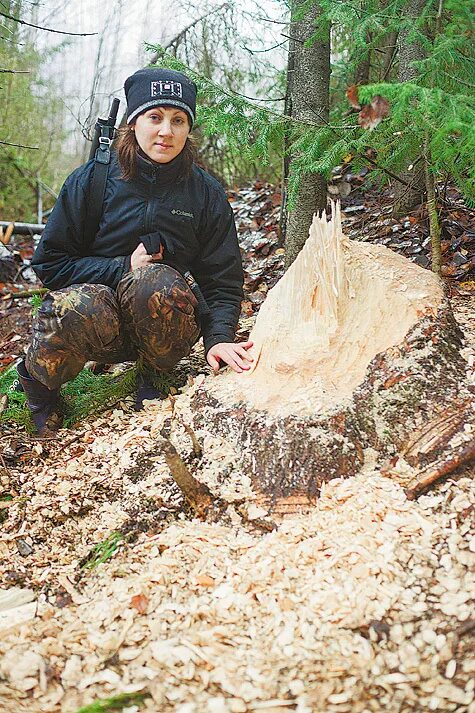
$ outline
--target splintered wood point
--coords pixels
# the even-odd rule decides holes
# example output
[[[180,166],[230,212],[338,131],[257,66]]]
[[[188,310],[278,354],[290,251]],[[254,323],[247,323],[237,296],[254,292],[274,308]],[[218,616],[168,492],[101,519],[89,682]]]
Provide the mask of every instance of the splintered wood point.
[[[205,382],[194,398],[196,426],[214,429],[242,452],[243,471],[250,476],[261,503],[278,511],[291,512],[313,503],[323,482],[339,476],[352,476],[361,469],[366,448],[373,448],[385,457],[399,453],[413,434],[440,414],[443,402],[456,409],[459,403],[473,412],[474,401],[463,385],[465,364],[459,352],[461,335],[438,277],[385,247],[350,240],[343,234],[339,206],[333,203],[330,221],[324,214],[314,217],[308,239],[299,256],[267,296],[251,333],[253,365],[248,373],[227,372]],[[426,468],[428,456],[421,454]]]

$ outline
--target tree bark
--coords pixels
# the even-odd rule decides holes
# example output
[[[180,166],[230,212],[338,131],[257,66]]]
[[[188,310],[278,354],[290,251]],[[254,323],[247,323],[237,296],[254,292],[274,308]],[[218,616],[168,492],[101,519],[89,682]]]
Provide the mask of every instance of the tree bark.
[[[423,201],[425,184],[423,164],[419,163],[413,170],[409,170],[410,164],[414,165],[418,156],[410,156],[407,161],[406,168],[401,172],[400,176],[410,187],[405,186],[399,183],[395,184],[395,204],[393,213],[397,218],[406,215]],[[414,62],[424,59],[424,50],[418,39],[410,40],[410,34],[413,29],[413,24],[409,23],[401,28],[399,33],[397,43],[399,61],[398,82],[413,82],[419,77],[419,71]],[[427,0],[408,0],[403,12],[406,18],[415,22],[419,19]]]
[[[289,176],[291,159],[289,153],[291,141],[290,136],[290,129],[287,128],[284,139],[284,151],[282,169],[283,169],[281,186],[282,194],[282,201],[279,222],[280,242],[284,243],[286,239],[288,214],[287,209],[288,180]],[[295,40],[290,36],[287,62],[286,91],[284,107],[284,114],[287,116],[292,116],[292,80],[295,69]],[[292,22],[290,26],[292,29]]]
[[[385,50],[382,69],[381,77],[381,81],[383,82],[387,81],[393,64],[394,57],[396,53],[396,49],[398,37],[398,31],[393,31],[388,34],[385,40]]]
[[[426,137],[424,149],[424,158],[425,180],[427,199],[427,208],[429,220],[431,247],[431,266],[434,273],[441,275],[442,258],[441,247],[441,230],[437,207],[434,176],[432,172],[428,137]]]
[[[292,25],[292,36],[294,40],[294,62],[291,89],[292,116],[298,120],[306,120],[323,126],[328,122],[329,110],[330,46],[330,24],[322,19],[322,11],[317,2],[305,13],[304,17]],[[301,177],[296,204],[288,216],[285,245],[286,249],[286,264],[287,268],[294,261],[306,241],[313,214],[326,206],[326,179],[321,174],[308,174]],[[294,17],[307,3],[303,0],[293,0],[291,17]],[[318,25],[320,37],[308,48],[304,44],[315,32]],[[293,156],[290,165],[290,172],[296,169]]]
[[[390,459],[389,476],[398,460],[410,465],[412,494],[446,474],[472,456],[475,427],[475,398],[466,385],[466,364],[460,353],[461,336],[439,277],[384,247],[348,240],[341,232],[338,209],[328,224],[325,218],[314,219],[307,244],[278,284],[268,294],[249,339],[254,342],[252,371],[240,375],[230,372],[205,380],[190,397],[189,424],[205,444],[202,452],[209,460],[199,476],[209,487],[210,458],[206,445],[207,437],[222,438],[228,464],[222,454],[214,457],[214,468],[223,469],[215,484],[250,481],[255,502],[277,515],[312,507],[324,483],[336,477],[351,477],[361,470],[370,448],[380,464]]]
[[[368,46],[362,57],[357,65],[354,80],[354,84],[359,85],[368,84],[369,82],[371,63],[371,51],[370,46],[372,39],[372,35],[368,32],[366,37],[366,41]]]

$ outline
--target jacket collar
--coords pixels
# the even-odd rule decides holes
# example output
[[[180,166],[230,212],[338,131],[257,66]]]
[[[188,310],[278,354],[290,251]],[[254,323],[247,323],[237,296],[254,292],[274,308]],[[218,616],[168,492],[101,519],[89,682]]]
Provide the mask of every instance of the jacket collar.
[[[139,180],[144,181],[151,184],[164,185],[174,182],[180,175],[183,169],[183,151],[170,162],[163,164],[159,164],[154,162],[139,150],[137,153],[137,165],[138,169],[137,176]]]

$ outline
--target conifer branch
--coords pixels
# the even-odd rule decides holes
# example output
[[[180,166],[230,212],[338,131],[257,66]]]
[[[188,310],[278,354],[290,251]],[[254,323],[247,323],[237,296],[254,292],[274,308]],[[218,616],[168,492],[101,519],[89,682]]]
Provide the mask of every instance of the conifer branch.
[[[285,97],[278,99],[265,100],[258,98],[250,97],[239,92],[225,89],[208,78],[198,73],[180,61],[164,52],[164,48],[158,48],[149,44],[148,48],[156,50],[158,57],[184,72],[200,83],[204,89],[208,88],[213,90],[216,96],[222,95],[232,99],[237,98],[241,98],[245,100],[266,101],[284,101]],[[293,117],[273,110],[267,107],[263,107],[253,104],[247,104],[251,110],[264,112],[279,119],[297,125],[301,125],[316,128],[321,128],[321,124],[314,122]],[[342,125],[332,126],[328,124],[329,128],[345,130],[360,128],[356,125]]]
[[[472,89],[475,89],[475,84],[467,82],[459,78],[452,75],[445,70],[442,70],[444,74],[453,80],[454,82],[462,84],[462,85]]]

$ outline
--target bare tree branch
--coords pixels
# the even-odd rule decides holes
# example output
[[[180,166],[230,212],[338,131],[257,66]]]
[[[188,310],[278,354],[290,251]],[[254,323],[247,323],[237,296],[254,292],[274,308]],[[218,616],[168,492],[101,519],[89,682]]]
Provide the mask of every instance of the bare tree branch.
[[[62,31],[57,30],[36,25],[17,18],[4,12],[0,11],[0,16],[26,26],[32,27],[41,30],[58,34],[76,36],[89,36],[96,35],[99,33],[78,33]]]
[[[0,39],[6,42],[11,44],[15,44],[20,46],[24,46],[25,43],[21,43],[6,37],[2,35],[0,35]],[[1,28],[4,29],[6,28]]]
[[[245,50],[251,54],[265,53],[271,51],[280,47],[286,44],[286,40],[283,41],[278,43],[268,48],[262,49],[254,49],[254,50],[248,47],[244,44],[241,45]]]
[[[204,20],[208,17],[230,7],[229,3],[226,2],[216,8],[215,8],[196,19],[183,29],[168,43],[164,49],[167,50],[173,47],[183,39],[183,38],[191,29]],[[159,57],[159,53],[157,51],[152,57],[149,64],[155,64]]]
[[[0,73],[4,73],[21,74],[30,73],[30,70],[18,70],[6,69],[0,68]]]
[[[21,148],[36,150],[40,149],[38,148],[40,147],[34,147],[23,145],[18,144],[0,140],[0,144],[5,145]]]

